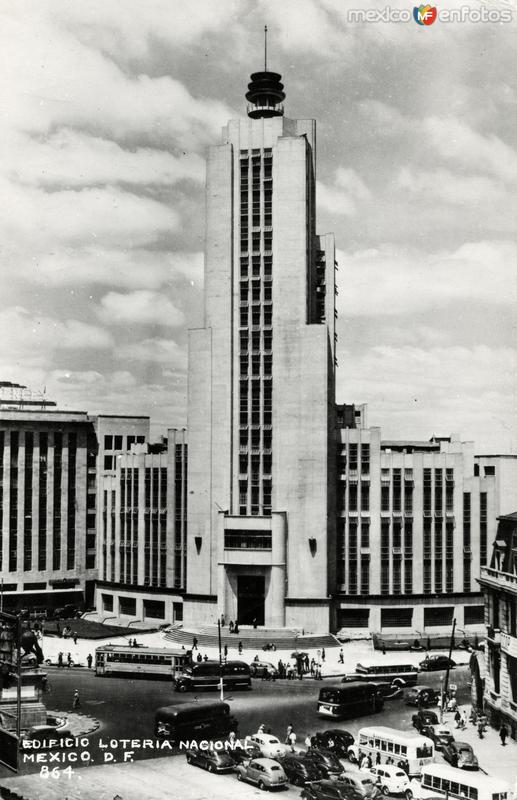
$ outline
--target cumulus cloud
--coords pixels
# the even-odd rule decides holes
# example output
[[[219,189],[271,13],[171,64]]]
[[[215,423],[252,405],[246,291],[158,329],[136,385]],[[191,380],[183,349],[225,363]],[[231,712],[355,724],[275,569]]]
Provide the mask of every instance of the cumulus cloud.
[[[126,294],[122,294],[114,292],[110,292],[101,299],[99,314],[100,318],[108,324],[147,325],[156,325],[172,327],[177,327],[183,324],[185,319],[183,312],[176,307],[168,298],[161,294],[147,290],[139,290]]]
[[[129,361],[156,362],[160,363],[174,369],[185,370],[187,363],[187,356],[186,349],[177,344],[174,340],[160,338],[156,337],[143,340],[130,344],[125,345],[121,348],[120,353],[121,358]]]
[[[316,199],[318,206],[332,214],[350,216],[356,213],[358,201],[367,200],[370,196],[370,191],[355,170],[339,167],[335,174],[333,185],[327,185],[317,180],[316,189]]]

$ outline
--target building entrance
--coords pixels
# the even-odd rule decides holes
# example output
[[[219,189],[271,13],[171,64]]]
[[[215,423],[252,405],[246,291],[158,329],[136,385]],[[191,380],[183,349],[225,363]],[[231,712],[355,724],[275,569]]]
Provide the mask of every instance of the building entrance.
[[[256,625],[264,625],[265,617],[265,577],[254,575],[243,575],[238,577],[237,583],[238,619],[239,624],[252,625],[256,619]]]

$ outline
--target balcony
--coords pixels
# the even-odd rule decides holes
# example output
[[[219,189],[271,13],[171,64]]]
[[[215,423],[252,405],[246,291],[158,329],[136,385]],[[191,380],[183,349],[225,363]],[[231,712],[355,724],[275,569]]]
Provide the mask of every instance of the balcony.
[[[504,589],[517,596],[517,575],[486,567],[482,567],[480,573],[480,579],[481,585],[492,587],[498,590]]]
[[[496,646],[501,646],[501,637],[506,634],[501,634],[500,629],[493,628],[492,626],[487,626],[487,638],[490,644]]]

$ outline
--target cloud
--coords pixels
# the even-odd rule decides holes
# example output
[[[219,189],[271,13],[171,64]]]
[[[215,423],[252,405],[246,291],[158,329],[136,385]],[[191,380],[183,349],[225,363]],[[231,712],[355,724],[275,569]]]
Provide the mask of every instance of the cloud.
[[[130,361],[157,362],[168,366],[177,370],[186,370],[187,362],[187,356],[186,349],[178,345],[174,340],[159,338],[150,338],[134,343],[125,345],[119,349],[121,358]]]
[[[336,170],[334,181],[334,185],[330,186],[318,181],[316,187],[316,195],[317,205],[332,214],[351,216],[357,212],[357,202],[369,199],[370,191],[360,177],[354,170],[341,167]]]
[[[184,314],[164,295],[148,290],[139,290],[128,294],[122,294],[114,292],[110,292],[101,299],[101,307],[98,312],[101,319],[107,324],[148,325],[157,325],[173,327],[181,326],[185,320]]]
[[[484,176],[470,175],[458,175],[444,169],[437,169],[433,171],[423,171],[419,169],[405,167],[401,169],[397,181],[397,188],[420,197],[427,202],[432,201],[438,201],[459,206],[499,203],[510,199],[500,181],[496,181]]]
[[[388,245],[347,254],[338,251],[339,277],[344,273],[346,280],[337,302],[339,313],[347,317],[378,315],[416,314],[446,306],[476,301],[501,305],[515,304],[517,300],[517,284],[514,275],[517,252],[517,243],[509,241],[483,241],[467,243],[450,252],[444,251],[430,254],[411,248],[398,248]]]
[[[160,185],[169,186],[183,180],[190,180],[199,183],[204,180],[205,168],[203,159],[194,153],[175,156],[163,150],[144,148],[125,149],[115,142],[67,129],[61,129],[43,141],[26,136],[13,137],[4,140],[4,153],[8,176],[15,181],[43,186],[72,188],[97,184],[125,184],[154,186]]]

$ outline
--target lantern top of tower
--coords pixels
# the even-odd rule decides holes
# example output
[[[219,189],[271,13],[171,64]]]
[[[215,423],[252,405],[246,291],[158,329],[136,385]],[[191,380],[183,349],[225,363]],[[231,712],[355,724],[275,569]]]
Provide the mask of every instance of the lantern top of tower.
[[[252,73],[246,96],[248,103],[248,116],[254,119],[281,116],[284,114],[283,103],[285,96],[284,87],[281,81],[281,75],[267,70],[267,25],[264,30],[264,71]]]

